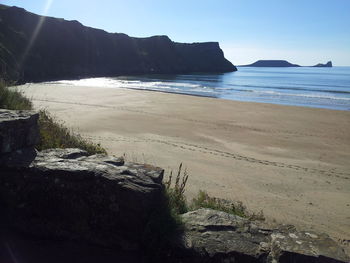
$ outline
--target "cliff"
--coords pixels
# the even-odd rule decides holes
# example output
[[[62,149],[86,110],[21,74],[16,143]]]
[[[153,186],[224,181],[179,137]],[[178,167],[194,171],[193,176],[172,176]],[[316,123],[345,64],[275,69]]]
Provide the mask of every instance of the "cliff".
[[[77,21],[68,21],[61,19],[36,15],[20,8],[0,5],[0,70],[1,76],[5,76],[9,79],[22,82],[74,78],[123,75],[130,74],[170,74],[200,72],[229,72],[238,70],[233,64],[225,59],[224,55],[217,42],[197,43],[188,44],[172,42],[167,36],[155,36],[147,38],[136,38],[120,33],[108,33],[102,30],[84,26]]]
[[[285,60],[259,60],[251,64],[247,65],[243,65],[243,67],[300,67],[299,65],[295,64],[293,64]]]
[[[333,62],[329,61],[325,64],[319,63],[319,64],[312,66],[315,67],[332,67],[332,63]]]

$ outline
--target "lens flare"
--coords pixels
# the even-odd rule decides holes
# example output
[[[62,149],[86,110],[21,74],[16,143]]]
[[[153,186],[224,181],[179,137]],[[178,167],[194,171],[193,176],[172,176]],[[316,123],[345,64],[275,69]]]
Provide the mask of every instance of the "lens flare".
[[[50,8],[52,4],[53,0],[47,0],[44,7],[42,16],[40,16],[38,23],[35,28],[30,39],[30,40],[27,45],[19,63],[19,68],[21,68],[30,50],[35,42],[38,35],[39,34],[43,24],[44,24],[46,17],[45,17],[50,9]]]

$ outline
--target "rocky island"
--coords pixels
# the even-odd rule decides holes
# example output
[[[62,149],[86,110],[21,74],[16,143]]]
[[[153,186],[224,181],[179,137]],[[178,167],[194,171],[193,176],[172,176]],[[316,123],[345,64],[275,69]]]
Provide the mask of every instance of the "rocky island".
[[[328,61],[328,62],[324,64],[320,63],[316,65],[312,66],[315,67],[332,67],[333,66],[331,61]]]
[[[300,65],[294,64],[291,63],[285,60],[259,60],[251,64],[247,65],[242,65],[242,67],[300,67]]]
[[[11,80],[15,79],[21,82],[33,82],[49,80],[139,74],[165,73],[169,74],[203,72],[231,72],[237,70],[235,66],[225,58],[217,42],[197,43],[177,43],[172,41],[166,36],[156,36],[145,38],[136,38],[120,33],[108,33],[102,30],[84,26],[77,21],[67,21],[63,19],[41,16],[28,12],[22,8],[0,5],[0,26],[1,30],[0,39],[0,74]]]
[[[239,67],[309,67],[307,66],[301,66],[297,64],[293,64],[285,60],[259,60],[251,64],[246,65],[242,65]],[[333,62],[329,61],[325,64],[320,63],[318,64],[311,67],[332,67],[332,63]]]

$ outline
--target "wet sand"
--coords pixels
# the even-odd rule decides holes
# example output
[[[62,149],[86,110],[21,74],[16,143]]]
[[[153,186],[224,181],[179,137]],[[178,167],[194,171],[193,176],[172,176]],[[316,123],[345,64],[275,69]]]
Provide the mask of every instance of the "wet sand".
[[[257,212],[262,209],[267,220],[279,223],[294,224],[299,228],[328,233],[344,245],[350,246],[350,111],[341,111],[245,102],[136,90],[105,88],[63,86],[43,84],[33,84],[20,87],[27,96],[32,99],[36,108],[45,108],[85,137],[100,143],[113,155],[125,155],[129,161],[145,162],[162,167],[167,171],[174,170],[182,162],[190,174],[186,195],[190,199],[201,189],[216,197],[242,201],[251,210]]]

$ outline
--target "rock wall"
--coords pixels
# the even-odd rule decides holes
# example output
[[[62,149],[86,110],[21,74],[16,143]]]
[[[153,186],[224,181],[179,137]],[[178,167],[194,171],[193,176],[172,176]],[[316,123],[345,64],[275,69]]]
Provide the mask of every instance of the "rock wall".
[[[294,226],[286,225],[281,225],[276,228],[272,228],[261,222],[248,220],[241,217],[210,209],[201,209],[187,213],[182,216],[187,230],[183,237],[182,248],[187,251],[186,260],[181,258],[182,252],[179,256],[183,262],[267,262],[271,263],[278,262],[296,262],[300,263],[331,262],[348,262],[349,259],[342,248],[325,234],[320,234],[309,231],[297,231]]]
[[[13,80],[18,78],[21,82],[104,76],[114,76],[124,74],[143,74],[164,73],[171,74],[197,72],[229,72],[237,70],[233,64],[225,59],[223,53],[218,44],[213,42],[203,43],[184,44],[172,42],[167,36],[157,36],[146,38],[134,38],[124,34],[116,33],[108,33],[102,30],[84,26],[77,21],[68,21],[56,18],[40,16],[26,11],[20,8],[0,5],[0,74]],[[40,30],[34,35],[37,25],[41,25]]]
[[[2,110],[0,114],[0,167],[1,171],[0,182],[0,202],[12,225],[24,232],[42,237],[53,238],[62,238],[74,240],[83,240],[93,243],[111,247],[121,247],[125,249],[136,249],[141,241],[142,235],[152,213],[156,210],[163,198],[163,189],[162,184],[163,170],[152,166],[135,164],[126,164],[122,158],[109,157],[104,155],[94,155],[90,156],[84,151],[77,149],[52,149],[39,152],[31,151],[38,139],[37,114],[32,112],[13,112]]]

